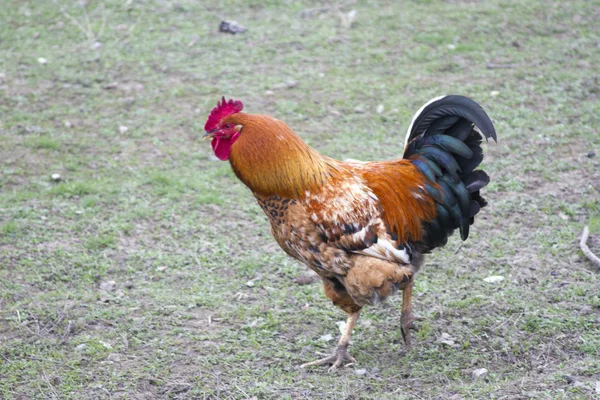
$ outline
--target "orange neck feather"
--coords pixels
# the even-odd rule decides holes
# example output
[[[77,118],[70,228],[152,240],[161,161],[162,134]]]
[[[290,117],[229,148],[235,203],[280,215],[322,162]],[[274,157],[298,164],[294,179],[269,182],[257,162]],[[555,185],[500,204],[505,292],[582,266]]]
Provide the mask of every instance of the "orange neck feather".
[[[231,153],[229,159],[233,170],[239,179],[255,193],[265,196],[277,195],[287,198],[302,198],[306,191],[315,191],[322,186],[336,169],[334,160],[325,157],[305,144],[285,123],[267,115],[236,113],[226,118],[223,122],[243,126],[239,137],[232,146]]]

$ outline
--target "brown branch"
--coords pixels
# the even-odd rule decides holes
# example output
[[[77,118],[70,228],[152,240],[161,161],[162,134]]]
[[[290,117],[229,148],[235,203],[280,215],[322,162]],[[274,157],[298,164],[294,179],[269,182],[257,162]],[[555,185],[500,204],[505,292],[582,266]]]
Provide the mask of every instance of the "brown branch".
[[[302,18],[309,18],[315,15],[337,9],[339,10],[355,3],[356,3],[356,0],[350,0],[346,2],[338,5],[321,7],[312,8],[303,10],[297,13],[298,16]]]
[[[589,236],[589,230],[588,226],[585,226],[583,230],[580,242],[580,247],[585,256],[593,263],[599,268],[600,268],[600,258],[593,253],[589,248],[587,245],[587,241]]]
[[[530,67],[539,66],[540,64],[539,62],[533,63],[503,63],[505,64],[497,63],[491,63],[491,62],[486,64],[486,68],[489,69],[507,69],[523,67]]]

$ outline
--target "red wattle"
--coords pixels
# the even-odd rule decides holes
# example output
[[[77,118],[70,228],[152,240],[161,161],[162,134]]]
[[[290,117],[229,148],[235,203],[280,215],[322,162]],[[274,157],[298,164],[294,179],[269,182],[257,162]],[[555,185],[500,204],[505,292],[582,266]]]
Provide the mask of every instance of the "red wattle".
[[[231,144],[229,139],[219,138],[215,137],[211,143],[213,150],[217,158],[223,161],[227,160],[229,156]]]
[[[223,161],[229,160],[228,159],[231,151],[231,147],[237,139],[239,135],[239,132],[237,132],[230,138],[221,138],[217,137],[213,138],[211,144],[214,152],[217,158]]]

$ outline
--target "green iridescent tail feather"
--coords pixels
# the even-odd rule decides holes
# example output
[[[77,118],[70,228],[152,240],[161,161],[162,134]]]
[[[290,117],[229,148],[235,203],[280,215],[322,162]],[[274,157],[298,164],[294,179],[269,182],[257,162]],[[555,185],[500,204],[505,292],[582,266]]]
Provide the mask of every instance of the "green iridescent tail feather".
[[[490,177],[482,170],[476,170],[483,159],[482,138],[497,140],[493,124],[483,109],[474,101],[465,97],[453,95],[436,98],[424,105],[414,117],[407,136],[404,158],[410,160],[430,181],[424,188],[437,202],[437,215],[434,220],[424,222],[424,235],[421,245],[423,251],[428,251],[446,244],[449,236],[459,228],[462,240],[466,240],[469,234],[469,228],[479,210],[488,204],[479,191],[489,183]]]

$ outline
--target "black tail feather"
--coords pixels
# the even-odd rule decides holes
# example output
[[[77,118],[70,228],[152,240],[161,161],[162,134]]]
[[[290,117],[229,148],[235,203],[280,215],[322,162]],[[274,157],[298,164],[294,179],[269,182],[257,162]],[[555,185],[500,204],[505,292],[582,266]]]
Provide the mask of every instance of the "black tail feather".
[[[485,171],[481,170],[477,170],[472,172],[463,179],[463,183],[465,184],[467,190],[471,193],[478,191],[484,187],[489,183],[490,179],[488,175]]]
[[[411,160],[430,182],[424,189],[437,201],[437,217],[431,221],[425,221],[423,225],[425,233],[419,248],[426,252],[445,244],[455,229],[459,229],[463,240],[468,237],[470,225],[474,222],[474,218],[487,203],[479,191],[489,183],[490,177],[482,170],[475,170],[483,160],[482,137],[496,141],[497,137],[493,124],[483,109],[474,101],[462,96],[446,96],[429,101],[413,119],[407,137],[404,158]]]

